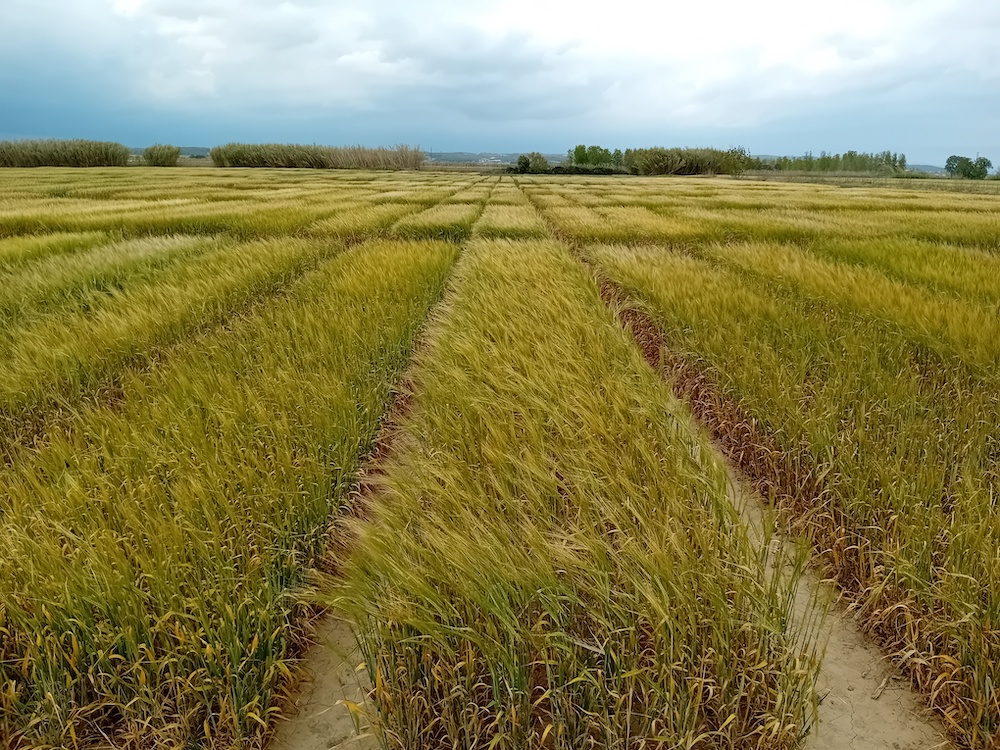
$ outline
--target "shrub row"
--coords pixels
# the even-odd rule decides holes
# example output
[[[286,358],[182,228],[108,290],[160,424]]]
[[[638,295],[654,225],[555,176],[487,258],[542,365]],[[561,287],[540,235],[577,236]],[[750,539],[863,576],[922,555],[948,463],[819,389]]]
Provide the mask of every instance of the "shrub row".
[[[145,148],[144,159],[147,166],[170,167],[177,166],[180,155],[180,148],[176,146],[158,144]]]
[[[322,169],[336,169],[415,170],[421,167],[425,158],[424,152],[416,147],[398,145],[394,148],[371,148],[360,146],[337,147],[289,144],[251,144],[232,143],[213,148],[210,153],[211,158],[216,166],[229,167],[313,168]]]
[[[624,154],[623,164],[630,173],[640,175],[712,175],[716,174],[739,175],[751,166],[753,159],[744,148],[733,148],[726,150],[710,148],[671,148],[653,147],[640,149],[627,149]]]
[[[129,162],[131,150],[119,143],[77,139],[75,140],[21,140],[0,142],[0,167],[42,167],[46,166],[79,167],[126,166]]]

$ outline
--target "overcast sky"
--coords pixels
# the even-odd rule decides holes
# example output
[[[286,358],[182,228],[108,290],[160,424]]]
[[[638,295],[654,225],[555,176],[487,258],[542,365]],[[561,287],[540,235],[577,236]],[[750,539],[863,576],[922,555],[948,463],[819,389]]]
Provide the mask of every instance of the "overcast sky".
[[[622,0],[601,4],[564,0],[289,0],[0,0],[0,137],[81,137],[117,140],[136,147],[158,142],[208,146],[232,140],[381,145],[407,143],[435,150],[563,152],[579,141],[617,147],[652,145],[746,145],[753,153],[798,154],[808,150],[892,150],[905,152],[912,163],[942,164],[949,154],[984,154],[1000,164],[1000,3],[995,0]]]

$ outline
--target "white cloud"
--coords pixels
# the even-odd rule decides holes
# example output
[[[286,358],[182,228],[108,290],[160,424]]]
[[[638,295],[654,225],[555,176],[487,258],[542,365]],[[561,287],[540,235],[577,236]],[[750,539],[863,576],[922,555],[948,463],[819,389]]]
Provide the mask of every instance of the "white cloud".
[[[112,8],[114,12],[126,17],[134,16],[140,12],[145,4],[145,0],[113,0],[112,4]]]
[[[686,3],[625,0],[599,5],[567,0],[499,0],[487,4],[462,0],[194,0],[78,0],[70,5],[57,0],[5,0],[0,20],[28,40],[7,55],[40,55],[40,37],[70,57],[115,61],[133,102],[200,112],[336,112],[344,115],[371,112],[445,122],[452,116],[483,124],[554,120],[600,129],[754,127],[845,102],[931,100],[950,89],[995,88],[1000,71],[1000,6],[980,0],[762,0],[701,0]]]
[[[987,77],[999,74],[993,37],[1000,24],[1000,13],[973,0],[841,0],[833,2],[706,0],[696,3],[651,3],[644,0],[622,0],[603,8],[562,0],[504,0],[484,6],[458,1],[406,2],[349,0],[330,5],[321,2],[258,0],[113,0],[112,9],[153,45],[148,58],[134,62],[151,95],[184,100],[196,95],[240,105],[266,98],[284,106],[373,106],[422,88],[438,106],[452,93],[461,109],[468,99],[488,99],[487,90],[511,104],[510,116],[516,119],[519,98],[528,106],[540,99],[564,100],[567,89],[579,100],[572,113],[606,114],[610,104],[622,120],[698,124],[773,118],[776,105],[793,108],[818,96],[849,93],[908,79],[914,72],[949,66]]]

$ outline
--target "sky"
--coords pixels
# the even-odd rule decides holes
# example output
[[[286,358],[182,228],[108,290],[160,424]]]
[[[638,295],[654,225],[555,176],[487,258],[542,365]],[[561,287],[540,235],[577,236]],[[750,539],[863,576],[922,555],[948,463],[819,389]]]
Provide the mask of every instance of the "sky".
[[[985,155],[1000,165],[1000,3],[990,0],[617,0],[613,3],[555,0],[0,0],[0,93],[0,139],[36,137],[113,139],[137,148],[159,142],[202,147],[233,141],[379,145],[410,144],[437,151],[563,152],[579,142],[614,147],[665,146],[744,146],[756,154],[893,150],[906,153],[910,162],[942,165],[949,154]]]

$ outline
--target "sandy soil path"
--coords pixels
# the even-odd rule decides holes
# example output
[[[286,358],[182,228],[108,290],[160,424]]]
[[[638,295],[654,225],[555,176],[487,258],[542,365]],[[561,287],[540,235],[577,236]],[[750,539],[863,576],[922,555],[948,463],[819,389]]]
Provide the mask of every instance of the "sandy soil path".
[[[953,747],[939,722],[927,714],[922,702],[909,683],[885,658],[879,649],[868,641],[844,606],[834,602],[819,632],[820,643],[825,645],[825,655],[817,683],[818,693],[821,698],[817,724],[812,727],[803,745],[804,750],[949,750]],[[738,474],[720,452],[716,451],[718,460],[725,462],[730,475],[730,497],[750,530],[752,538],[763,539],[764,501]],[[816,596],[819,601],[833,602],[837,597],[833,587],[820,581],[809,571],[800,580],[795,599],[796,614],[802,619]]]
[[[315,636],[316,642],[306,653],[304,666],[308,675],[295,702],[297,713],[288,720],[278,725],[269,750],[366,750],[379,747],[377,741],[368,731],[367,721],[358,725],[344,701],[349,701],[363,706],[369,683],[366,671],[357,667],[363,662],[348,624],[327,614],[318,624]]]

